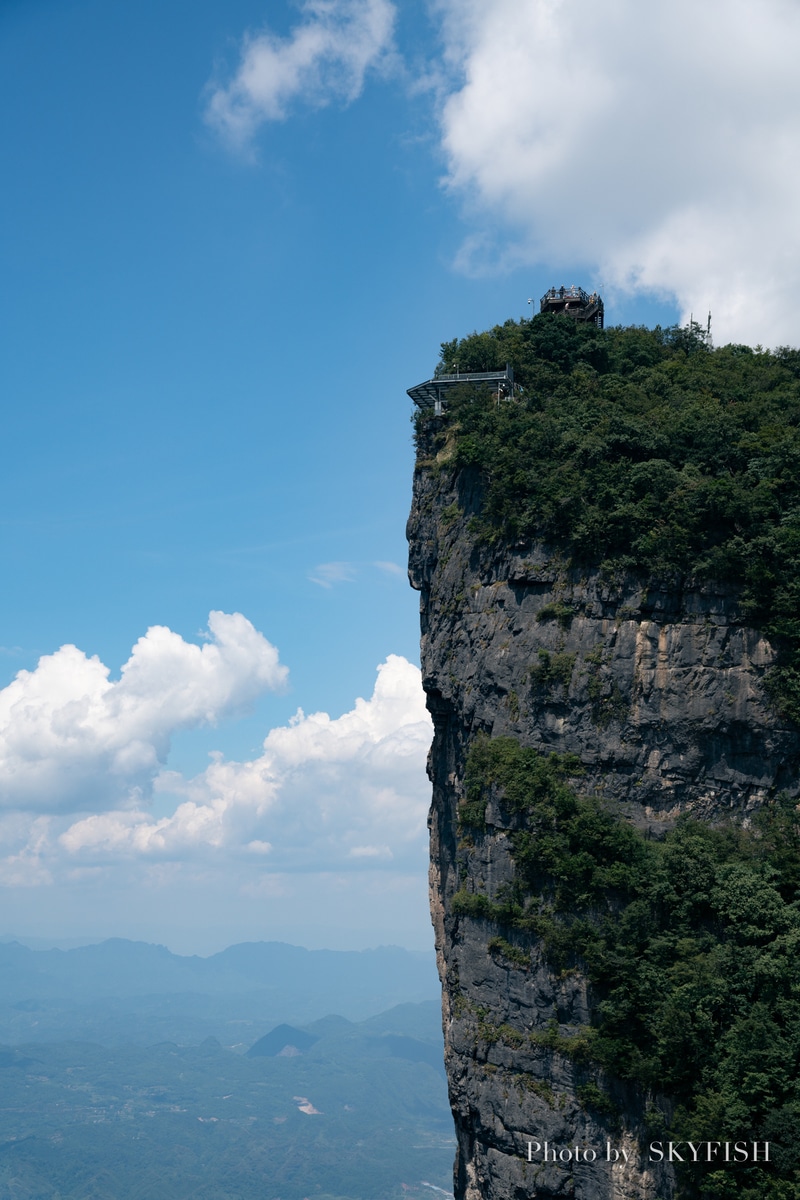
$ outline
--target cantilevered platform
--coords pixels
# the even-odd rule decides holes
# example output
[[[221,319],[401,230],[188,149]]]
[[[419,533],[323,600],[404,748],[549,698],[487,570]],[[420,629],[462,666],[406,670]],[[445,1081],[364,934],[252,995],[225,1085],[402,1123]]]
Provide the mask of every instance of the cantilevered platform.
[[[592,324],[602,329],[604,324],[604,307],[602,298],[596,293],[589,294],[582,288],[574,285],[570,287],[550,288],[540,300],[540,313],[553,313],[566,315],[581,322]]]
[[[437,416],[444,412],[443,402],[447,392],[457,386],[468,384],[488,387],[502,397],[511,397],[513,390],[513,370],[508,364],[503,371],[447,374],[433,378],[408,389],[407,393],[418,407],[423,410],[432,409]]]

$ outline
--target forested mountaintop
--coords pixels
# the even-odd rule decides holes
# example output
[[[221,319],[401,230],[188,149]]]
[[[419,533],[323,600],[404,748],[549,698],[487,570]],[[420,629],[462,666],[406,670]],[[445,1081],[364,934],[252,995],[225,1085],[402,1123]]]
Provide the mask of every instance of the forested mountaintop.
[[[470,533],[485,541],[515,543],[535,539],[558,549],[576,566],[597,565],[611,579],[631,569],[679,588],[686,579],[726,581],[738,585],[742,615],[771,638],[781,658],[770,684],[787,715],[800,720],[800,351],[785,346],[772,351],[737,344],[714,348],[700,326],[647,329],[640,327],[599,329],[558,316],[544,315],[443,344],[438,372],[496,370],[510,363],[518,386],[514,401],[497,404],[488,393],[476,403],[476,388],[466,385],[452,393],[444,422],[426,413],[416,417],[422,447],[446,455],[448,468],[474,468],[483,483],[481,510],[471,521]]]

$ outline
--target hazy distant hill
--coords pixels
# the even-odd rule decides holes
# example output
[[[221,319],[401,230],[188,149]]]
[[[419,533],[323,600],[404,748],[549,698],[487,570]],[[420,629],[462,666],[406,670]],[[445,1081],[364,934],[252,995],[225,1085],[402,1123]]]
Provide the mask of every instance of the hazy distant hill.
[[[360,1020],[404,1002],[420,1002],[436,998],[440,993],[433,954],[415,953],[391,946],[365,951],[312,951],[281,943],[242,943],[207,958],[174,955],[163,946],[113,939],[102,943],[68,950],[34,950],[16,943],[0,944],[0,1040],[7,1043],[75,1038],[110,1044],[128,1041],[151,1044],[160,1040],[200,1041],[211,1034],[227,1045],[249,1046],[281,1021],[306,1024],[334,1011],[351,1020]]]
[[[317,1036],[284,1023],[276,1027],[263,1037],[258,1040],[247,1052],[249,1057],[274,1057],[282,1055],[304,1053],[318,1040]]]

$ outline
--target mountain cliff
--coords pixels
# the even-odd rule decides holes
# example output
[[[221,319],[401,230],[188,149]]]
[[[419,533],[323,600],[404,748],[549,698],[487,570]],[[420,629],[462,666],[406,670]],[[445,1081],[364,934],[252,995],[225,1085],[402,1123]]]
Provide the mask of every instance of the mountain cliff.
[[[541,1197],[611,1200],[708,1196],[797,1197],[800,1178],[792,1134],[799,1117],[798,830],[796,799],[800,774],[796,568],[800,542],[798,361],[796,351],[712,350],[698,330],[595,330],[561,317],[504,326],[443,346],[442,370],[496,370],[510,360],[520,386],[511,401],[467,386],[453,393],[443,416],[419,413],[408,575],[421,596],[421,673],[436,731],[431,752],[431,904],[442,987],[446,1064],[458,1142],[456,1200],[518,1200]],[[740,1138],[751,1148],[732,1163],[724,1145]]]

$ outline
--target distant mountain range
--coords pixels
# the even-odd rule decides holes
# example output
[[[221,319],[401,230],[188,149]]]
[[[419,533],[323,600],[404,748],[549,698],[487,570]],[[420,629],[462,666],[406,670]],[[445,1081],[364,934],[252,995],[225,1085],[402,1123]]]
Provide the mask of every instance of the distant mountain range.
[[[334,1012],[350,1020],[363,1020],[398,1004],[436,1000],[440,993],[433,955],[389,946],[367,951],[308,950],[279,942],[241,943],[207,958],[172,954],[166,947],[114,938],[101,943],[65,950],[35,950],[15,942],[0,944],[0,1043],[78,1038],[112,1045],[126,1040],[148,1045],[163,1039],[187,1044],[214,1035],[225,1045],[249,1046],[283,1020],[305,1025]]]

